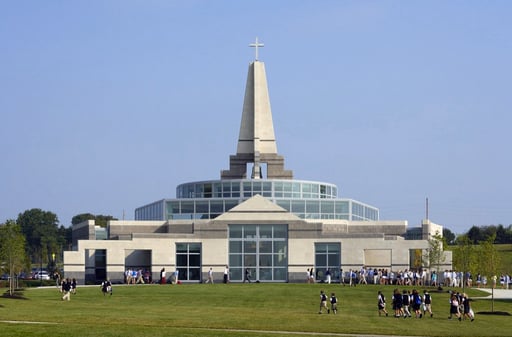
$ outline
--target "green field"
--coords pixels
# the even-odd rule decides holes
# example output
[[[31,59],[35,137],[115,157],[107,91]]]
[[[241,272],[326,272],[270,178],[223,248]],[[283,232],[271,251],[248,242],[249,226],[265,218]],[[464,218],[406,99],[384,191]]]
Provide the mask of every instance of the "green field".
[[[376,303],[377,290],[383,290],[388,300],[388,311],[391,312],[390,298],[394,286],[364,286],[350,287],[337,284],[251,284],[206,284],[114,286],[113,296],[103,296],[99,287],[79,287],[76,295],[72,295],[71,302],[62,302],[57,288],[28,289],[21,292],[23,299],[0,298],[0,336],[217,336],[329,336],[358,334],[424,336],[512,336],[512,320],[510,316],[477,314],[482,311],[491,311],[491,301],[478,299],[471,302],[477,316],[474,322],[447,319],[449,307],[447,292],[432,293],[434,316],[420,319],[410,318],[378,317]],[[319,291],[336,292],[340,302],[338,315],[318,314]],[[512,312],[512,301],[494,301],[494,311]],[[469,290],[469,296],[480,296],[485,294],[476,290]]]

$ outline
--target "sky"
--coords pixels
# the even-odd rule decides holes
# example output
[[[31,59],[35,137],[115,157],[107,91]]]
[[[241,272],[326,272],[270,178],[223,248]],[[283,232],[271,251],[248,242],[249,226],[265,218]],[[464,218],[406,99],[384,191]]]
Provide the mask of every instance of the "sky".
[[[259,49],[259,60],[265,63],[278,151],[285,159],[285,168],[293,170],[295,179],[336,183],[339,197],[354,199],[379,208],[381,220],[407,220],[410,227],[418,226],[426,216],[427,197],[429,219],[459,234],[475,226],[512,225],[511,89],[512,85],[512,1],[315,1],[227,1],[117,0],[37,1],[0,1],[0,222],[17,218],[19,214],[34,207],[57,214],[61,225],[69,226],[72,216],[83,213],[110,215],[120,219],[133,219],[135,208],[166,198],[175,198],[177,185],[187,182],[220,179],[220,171],[229,168],[229,156],[236,152],[248,66],[256,54],[249,46],[257,37],[265,46]]]

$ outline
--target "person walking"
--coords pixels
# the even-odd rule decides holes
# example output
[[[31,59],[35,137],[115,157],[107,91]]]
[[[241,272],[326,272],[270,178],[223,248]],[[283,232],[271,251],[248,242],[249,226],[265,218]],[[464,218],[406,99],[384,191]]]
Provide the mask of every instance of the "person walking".
[[[162,284],[166,284],[166,273],[165,268],[162,268],[160,272],[160,283]]]
[[[447,318],[451,320],[453,315],[454,315],[459,319],[457,320],[461,321],[461,317],[459,309],[459,301],[456,295],[452,292],[449,303],[450,303],[450,316]]]
[[[378,291],[378,310],[379,316],[381,316],[383,312],[387,317],[388,315],[388,313],[385,307],[386,305],[386,300],[384,294],[380,291]]]
[[[62,281],[62,292],[64,295],[62,296],[62,300],[65,300],[70,301],[71,287],[71,282],[69,278]]]
[[[322,314],[323,309],[329,313],[330,312],[328,307],[327,306],[327,297],[323,290],[321,290],[320,293],[320,303],[319,314]]]
[[[213,272],[211,266],[208,272],[208,277],[206,283],[214,284],[212,283],[214,283],[213,278]]]
[[[104,296],[109,293],[111,296],[112,294],[112,284],[109,279],[107,279],[103,281],[101,285],[101,289]]]
[[[223,279],[223,283],[225,284],[229,283],[229,268],[226,264],[226,266],[224,270]]]
[[[423,297],[424,309],[424,315],[426,315],[427,311],[430,315],[430,317],[433,317],[433,314],[431,306],[432,302],[432,300],[431,296],[427,290],[425,288]]]
[[[413,289],[412,294],[412,308],[415,313],[415,317],[418,318],[422,318],[423,316],[422,312],[421,311],[422,298],[421,297],[416,289]]]
[[[247,268],[245,270],[245,275],[243,283],[245,283],[247,281],[249,283],[251,283],[250,276],[250,270],[251,269]]]
[[[403,308],[403,313],[404,319],[408,317],[411,317],[411,314],[409,309],[410,305],[410,301],[411,295],[410,297],[410,292],[406,290],[403,290],[402,300]]]
[[[325,274],[326,278],[325,282],[326,280],[326,283],[330,284],[331,282],[331,273],[329,268],[327,268]]]
[[[73,278],[71,282],[71,292],[72,294],[76,294],[77,283],[76,278]]]
[[[469,299],[466,293],[463,293],[462,296],[463,316],[464,321],[466,318],[471,320],[472,323],[474,320],[474,313],[471,307]]]
[[[336,296],[335,293],[331,293],[330,301],[331,305],[331,310],[333,314],[337,314],[337,307],[338,301]]]

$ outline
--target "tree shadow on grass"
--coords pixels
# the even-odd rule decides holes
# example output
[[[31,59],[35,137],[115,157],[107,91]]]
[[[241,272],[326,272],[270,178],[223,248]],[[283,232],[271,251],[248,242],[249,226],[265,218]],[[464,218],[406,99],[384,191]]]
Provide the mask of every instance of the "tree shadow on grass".
[[[507,312],[501,311],[481,311],[476,313],[476,314],[483,315],[494,315],[507,316],[511,316],[511,314]]]
[[[21,289],[16,289],[12,294],[8,291],[7,291],[2,294],[2,298],[9,299],[27,300],[26,296],[25,298]]]

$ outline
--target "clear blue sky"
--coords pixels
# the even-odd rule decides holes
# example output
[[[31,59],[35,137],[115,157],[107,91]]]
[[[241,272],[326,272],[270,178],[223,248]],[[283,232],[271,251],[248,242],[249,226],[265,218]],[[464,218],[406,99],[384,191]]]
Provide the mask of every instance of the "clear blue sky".
[[[254,59],[254,49],[247,46],[258,36],[265,45],[260,52],[260,61],[265,61],[279,154],[284,155],[286,168],[293,170],[296,179],[336,183],[340,197],[352,198],[379,207],[382,220],[409,220],[409,226],[417,226],[425,215],[425,199],[429,197],[430,219],[460,234],[474,225],[512,224],[512,156],[510,131],[512,124],[512,1],[156,1],[0,1],[0,223],[28,209],[37,208],[57,213],[61,224],[68,226],[73,215],[88,212],[133,220],[135,208],[160,199],[175,197],[175,188],[179,183],[220,178],[220,170],[229,168],[229,155],[235,154],[248,64]]]

